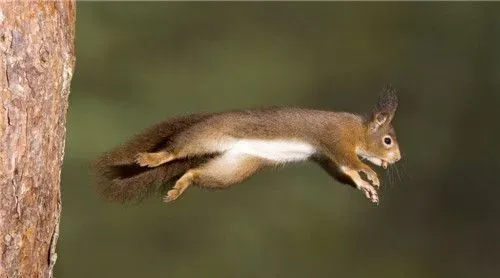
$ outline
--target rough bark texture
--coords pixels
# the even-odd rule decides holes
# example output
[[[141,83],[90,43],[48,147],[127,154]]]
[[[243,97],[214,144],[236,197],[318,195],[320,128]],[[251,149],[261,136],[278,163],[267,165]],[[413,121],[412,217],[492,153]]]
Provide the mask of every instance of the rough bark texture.
[[[70,83],[74,66],[74,34],[75,6],[73,1],[0,1],[0,277],[51,277],[56,258],[55,248],[59,232],[59,221],[61,209],[60,188],[60,174],[64,149],[66,116]]]

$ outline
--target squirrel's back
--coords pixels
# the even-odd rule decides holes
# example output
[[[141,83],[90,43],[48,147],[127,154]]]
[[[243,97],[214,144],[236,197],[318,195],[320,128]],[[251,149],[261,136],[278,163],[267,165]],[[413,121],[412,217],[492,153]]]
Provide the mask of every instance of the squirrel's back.
[[[271,107],[267,108],[259,108],[235,110],[212,114],[211,116],[192,124],[177,136],[173,142],[174,148],[183,145],[187,142],[198,142],[198,145],[210,138],[221,138],[225,136],[233,138],[262,139],[274,140],[287,139],[301,140],[310,143],[318,143],[318,138],[323,138],[326,130],[331,134],[336,133],[337,126],[343,127],[347,125],[358,126],[362,123],[361,117],[357,115],[349,113],[319,110],[294,107]]]

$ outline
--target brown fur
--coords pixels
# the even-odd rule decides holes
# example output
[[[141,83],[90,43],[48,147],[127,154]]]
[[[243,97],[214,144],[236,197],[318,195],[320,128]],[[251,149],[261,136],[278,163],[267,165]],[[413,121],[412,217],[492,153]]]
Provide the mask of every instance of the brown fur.
[[[397,106],[397,99],[393,90],[385,88],[376,108],[371,117],[365,117],[355,114],[286,107],[278,108],[239,110],[212,114],[198,114],[175,118],[150,128],[118,148],[100,157],[93,165],[98,172],[100,189],[108,199],[120,201],[130,201],[157,192],[163,192],[163,185],[177,179],[176,185],[165,195],[165,201],[175,201],[190,184],[214,188],[222,188],[241,182],[262,168],[274,165],[273,162],[258,157],[242,156],[235,159],[222,155],[226,151],[220,147],[228,140],[243,139],[296,140],[314,145],[317,152],[311,159],[319,164],[333,177],[341,182],[363,189],[369,198],[376,202],[376,193],[372,186],[361,179],[358,172],[363,172],[376,188],[379,184],[376,173],[360,160],[356,152],[357,148],[363,148],[375,157],[385,159],[388,148],[383,146],[382,137],[388,134],[395,138],[394,130],[390,124]]]
[[[171,142],[173,136],[194,123],[199,121],[209,116],[209,114],[199,114],[182,117],[177,117],[154,126],[146,130],[125,143],[109,152],[102,155],[92,163],[92,167],[98,179],[98,188],[105,197],[110,200],[115,201],[125,202],[142,199],[151,194],[160,193],[164,191],[163,185],[170,182],[183,174],[189,169],[195,167],[211,158],[215,154],[208,154],[194,158],[181,159],[166,165],[155,168],[147,168],[141,167],[135,163],[137,153],[142,152],[153,152],[165,147]]]

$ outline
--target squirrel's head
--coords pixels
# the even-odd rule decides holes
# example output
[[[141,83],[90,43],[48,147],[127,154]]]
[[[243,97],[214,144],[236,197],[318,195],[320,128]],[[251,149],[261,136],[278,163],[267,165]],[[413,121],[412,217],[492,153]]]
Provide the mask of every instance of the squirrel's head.
[[[396,162],[401,159],[401,155],[398,143],[394,129],[391,124],[398,105],[398,101],[396,92],[390,85],[386,85],[381,94],[377,105],[369,117],[367,117],[365,122],[366,130],[365,145],[357,148],[357,153],[362,159],[367,160],[373,164],[387,168],[388,165]]]

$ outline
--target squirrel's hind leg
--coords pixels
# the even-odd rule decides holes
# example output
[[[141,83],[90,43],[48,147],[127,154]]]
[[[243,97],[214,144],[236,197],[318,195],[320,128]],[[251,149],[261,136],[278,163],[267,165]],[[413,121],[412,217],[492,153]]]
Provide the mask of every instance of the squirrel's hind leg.
[[[191,170],[189,170],[180,178],[179,178],[172,189],[168,191],[166,197],[165,195],[163,199],[165,202],[169,202],[177,199],[188,187],[191,184],[195,181],[197,174],[196,168]]]
[[[243,154],[237,154],[229,152],[219,156],[196,168],[188,170],[176,183],[172,189],[168,191],[164,199],[165,202],[169,202],[178,198],[192,183],[207,188],[224,188],[234,184],[239,183],[246,179],[252,175],[267,164],[265,160],[260,158]]]
[[[143,167],[156,167],[173,160],[175,159],[175,157],[172,153],[165,151],[161,151],[157,152],[148,152],[140,153],[136,156],[136,160],[135,160],[137,164]]]
[[[174,144],[164,149],[153,152],[143,152],[136,155],[135,162],[142,167],[156,167],[168,162],[178,159],[181,159],[190,156],[199,156],[216,153],[222,153],[226,151],[230,148],[232,141],[231,137],[213,141],[209,140],[203,140],[194,138],[188,142],[184,142],[184,145]]]

